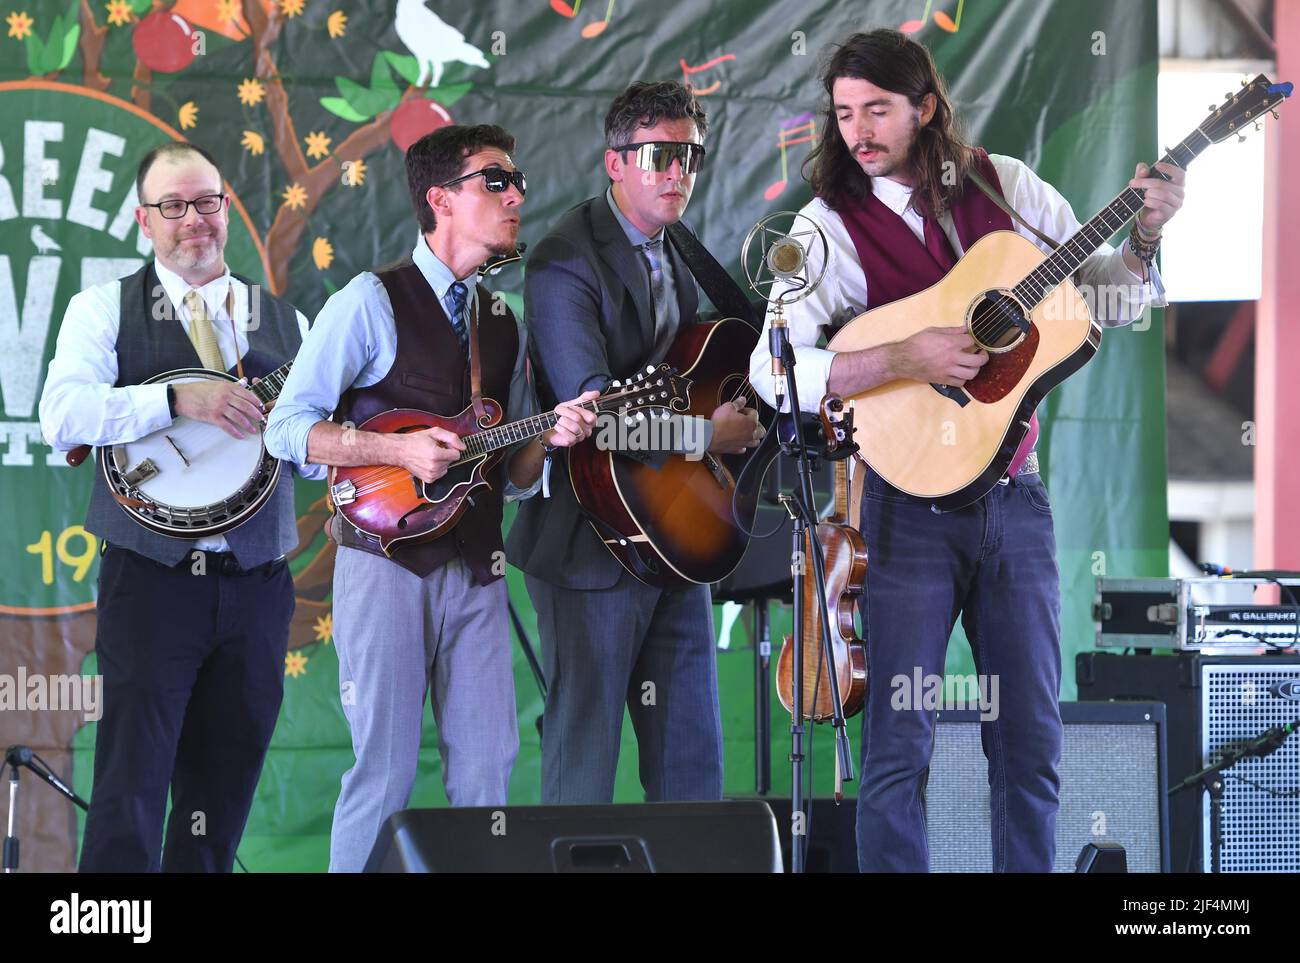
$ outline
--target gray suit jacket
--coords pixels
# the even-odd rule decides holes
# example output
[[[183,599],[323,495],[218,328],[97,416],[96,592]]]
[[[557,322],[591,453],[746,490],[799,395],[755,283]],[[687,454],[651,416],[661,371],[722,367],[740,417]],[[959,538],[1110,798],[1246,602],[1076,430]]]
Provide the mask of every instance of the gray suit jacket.
[[[525,314],[540,403],[544,411],[589,389],[603,390],[613,378],[623,379],[662,359],[652,357],[655,331],[649,276],[643,255],[632,246],[601,193],[566,212],[528,255],[525,276]],[[608,588],[617,582],[623,567],[604,545],[580,509],[568,475],[566,455],[558,453],[552,459],[549,499],[538,495],[521,502],[507,541],[507,556],[510,562],[532,576],[572,590]],[[699,306],[696,284],[684,260],[671,244],[666,242],[682,324],[695,322]]]

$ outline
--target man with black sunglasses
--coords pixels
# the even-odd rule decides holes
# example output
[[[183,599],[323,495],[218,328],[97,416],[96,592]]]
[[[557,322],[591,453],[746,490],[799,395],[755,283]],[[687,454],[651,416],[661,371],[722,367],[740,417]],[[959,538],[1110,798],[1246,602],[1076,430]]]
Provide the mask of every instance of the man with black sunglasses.
[[[527,332],[504,303],[477,283],[477,269],[493,256],[514,253],[526,183],[511,157],[515,138],[498,126],[446,126],[418,140],[406,153],[407,180],[420,231],[408,260],[359,275],[325,304],[291,372],[267,430],[269,448],[312,463],[342,466],[392,465],[429,483],[443,476],[466,448],[463,439],[441,427],[405,434],[379,434],[355,428],[374,415],[395,408],[411,408],[448,416],[469,407],[475,388],[506,407],[506,423],[529,417],[538,411],[527,373]],[[444,789],[452,806],[504,806],[518,741],[501,528],[504,499],[526,498],[536,490],[547,446],[570,446],[590,434],[594,413],[575,406],[597,396],[589,392],[554,408],[561,418],[550,432],[510,450],[451,531],[433,540],[397,548],[388,556],[376,541],[335,515],[329,532],[338,544],[333,583],[333,629],[339,660],[341,702],[352,733],[355,764],[343,776],[331,834],[330,870],[363,870],[384,820],[408,804],[417,770],[424,702],[430,692],[442,759]]]
[[[286,556],[297,544],[291,462],[284,465],[276,490],[258,513],[226,534],[189,541],[149,532],[122,511],[97,470],[85,526],[104,541],[98,583],[96,653],[104,684],[104,712],[97,726],[93,785],[80,858],[82,872],[231,871],[281,704],[289,625],[296,603]],[[224,260],[229,204],[221,174],[209,153],[192,143],[169,142],[147,152],[138,168],[136,220],[155,256],[129,277],[88,287],[69,301],[41,398],[40,417],[46,440],[56,449],[131,442],[172,424],[178,415],[210,423],[239,439],[260,429],[264,416],[260,401],[243,383],[206,380],[173,385],[143,383],[169,370],[200,367],[228,373],[238,362],[253,379],[294,357],[307,330],[307,320],[290,305],[229,271]],[[172,806],[164,840],[164,816],[170,790]]]
[[[722,741],[714,655],[711,599],[708,585],[668,591],[642,583],[622,568],[581,512],[563,458],[550,461],[550,497],[523,503],[510,534],[508,556],[526,572],[526,585],[537,612],[548,689],[542,737],[543,803],[612,802],[625,703],[637,734],[641,782],[648,800],[717,800],[722,794]],[[525,305],[542,403],[608,384],[662,360],[682,325],[695,322],[699,301],[694,275],[664,230],[681,220],[705,155],[706,114],[697,99],[681,84],[637,82],[615,99],[605,120],[607,191],[566,212],[529,256],[525,281]],[[711,452],[742,452],[762,436],[755,411],[728,403],[694,426]],[[663,452],[629,451],[626,455],[653,463]]]

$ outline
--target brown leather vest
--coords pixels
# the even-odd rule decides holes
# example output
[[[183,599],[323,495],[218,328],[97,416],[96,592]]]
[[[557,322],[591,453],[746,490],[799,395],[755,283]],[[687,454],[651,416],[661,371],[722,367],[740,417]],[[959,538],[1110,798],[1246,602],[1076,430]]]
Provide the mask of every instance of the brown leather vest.
[[[471,403],[469,364],[441,304],[416,264],[407,261],[389,270],[376,272],[390,297],[396,330],[396,356],[392,367],[382,380],[369,387],[348,389],[341,398],[333,420],[361,425],[372,416],[397,408],[411,408],[445,416],[457,415]],[[486,476],[492,485],[473,494],[474,502],[451,531],[436,539],[395,549],[391,560],[422,578],[456,556],[462,557],[478,584],[487,584],[503,575],[502,493],[506,478],[505,459]],[[477,289],[482,393],[508,409],[511,380],[519,344],[516,318],[502,302],[495,302],[482,284]],[[339,517],[337,530],[342,545],[384,555],[377,542],[362,535]],[[488,308],[500,303],[504,311]]]

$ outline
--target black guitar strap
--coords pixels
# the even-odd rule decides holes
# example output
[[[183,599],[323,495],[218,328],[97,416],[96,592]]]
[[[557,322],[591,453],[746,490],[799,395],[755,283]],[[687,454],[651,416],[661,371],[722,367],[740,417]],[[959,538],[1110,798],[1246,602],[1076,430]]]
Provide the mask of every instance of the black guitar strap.
[[[685,261],[691,273],[714,305],[723,315],[743,320],[757,330],[761,330],[761,321],[742,289],[695,236],[678,222],[667,227],[667,233],[673,244]]]

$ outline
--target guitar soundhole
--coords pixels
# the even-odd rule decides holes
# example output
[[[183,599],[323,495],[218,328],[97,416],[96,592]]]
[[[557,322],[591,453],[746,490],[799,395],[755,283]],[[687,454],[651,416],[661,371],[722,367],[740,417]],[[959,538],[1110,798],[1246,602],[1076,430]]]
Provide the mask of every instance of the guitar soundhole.
[[[1018,302],[1006,294],[998,291],[988,291],[973,306],[968,315],[968,329],[982,349],[994,353],[1004,352],[1016,346],[1029,330],[1030,323]]]

